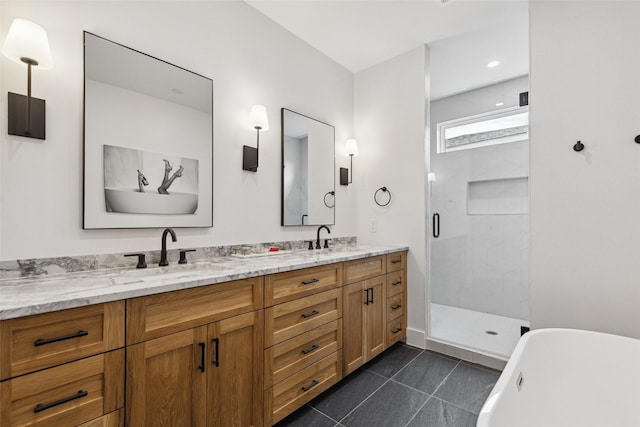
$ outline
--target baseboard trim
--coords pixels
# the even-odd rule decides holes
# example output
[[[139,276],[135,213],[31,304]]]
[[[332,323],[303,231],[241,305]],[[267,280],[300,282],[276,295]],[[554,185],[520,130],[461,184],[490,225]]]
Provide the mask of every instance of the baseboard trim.
[[[493,369],[502,371],[507,363],[507,359],[492,355],[476,351],[460,346],[426,337],[425,344],[426,349],[457,358]]]
[[[426,336],[425,331],[415,329],[411,328],[407,328],[407,344],[422,349],[426,349]]]

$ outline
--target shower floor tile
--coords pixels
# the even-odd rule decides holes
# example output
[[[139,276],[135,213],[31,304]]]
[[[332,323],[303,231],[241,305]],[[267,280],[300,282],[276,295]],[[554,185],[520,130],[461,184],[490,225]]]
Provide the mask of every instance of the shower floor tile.
[[[430,307],[431,330],[429,335],[436,339],[460,345],[464,347],[499,356],[506,359],[511,355],[520,337],[520,326],[529,326],[529,321],[501,316],[432,303]],[[488,334],[487,331],[497,332],[496,335]]]

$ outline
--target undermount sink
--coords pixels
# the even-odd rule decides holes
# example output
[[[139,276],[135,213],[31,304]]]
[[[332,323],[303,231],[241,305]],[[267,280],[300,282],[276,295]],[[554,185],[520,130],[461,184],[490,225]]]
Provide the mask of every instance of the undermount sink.
[[[229,268],[216,263],[205,261],[200,262],[194,262],[186,264],[176,264],[163,267],[151,267],[142,269],[128,270],[123,273],[124,276],[130,277],[134,277],[142,281],[158,280],[165,279],[175,279],[183,277],[190,277],[194,275],[206,274],[225,270]]]
[[[280,255],[289,254],[293,251],[287,250],[279,250],[277,251],[252,252],[242,253],[234,253],[230,254],[231,257],[242,258],[255,258],[273,256]]]

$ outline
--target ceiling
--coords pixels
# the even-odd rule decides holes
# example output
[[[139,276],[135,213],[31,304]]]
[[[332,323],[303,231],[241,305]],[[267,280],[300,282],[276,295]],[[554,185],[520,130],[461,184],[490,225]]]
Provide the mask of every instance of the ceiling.
[[[528,73],[528,0],[449,0],[444,3],[439,0],[246,0],[248,4],[354,73],[358,72],[425,44],[429,45],[431,54],[430,63],[432,97],[437,98]],[[500,67],[488,70],[486,64],[493,60],[501,61]]]

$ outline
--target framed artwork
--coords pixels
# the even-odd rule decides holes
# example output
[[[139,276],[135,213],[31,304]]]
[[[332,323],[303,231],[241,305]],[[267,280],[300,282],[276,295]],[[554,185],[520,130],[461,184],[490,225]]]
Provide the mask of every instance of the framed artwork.
[[[83,229],[187,227],[212,227],[213,204],[213,83],[210,79],[85,31],[84,114],[84,172]]]

